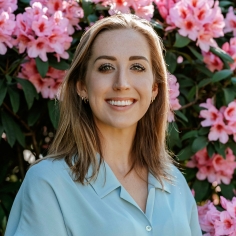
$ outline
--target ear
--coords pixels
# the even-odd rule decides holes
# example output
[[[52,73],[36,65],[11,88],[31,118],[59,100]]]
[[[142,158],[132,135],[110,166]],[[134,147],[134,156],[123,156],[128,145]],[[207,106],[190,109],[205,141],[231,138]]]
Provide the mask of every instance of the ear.
[[[84,83],[85,82],[79,81],[76,83],[76,87],[77,93],[80,97],[88,97],[86,86]]]
[[[156,98],[155,97],[157,96],[158,92],[158,84],[156,83],[154,83],[152,87],[152,97]]]

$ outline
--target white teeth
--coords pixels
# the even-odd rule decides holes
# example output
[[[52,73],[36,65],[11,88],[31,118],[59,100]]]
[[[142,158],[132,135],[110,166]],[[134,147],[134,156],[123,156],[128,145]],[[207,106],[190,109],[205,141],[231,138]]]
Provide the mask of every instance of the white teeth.
[[[123,101],[119,101],[109,100],[108,103],[112,105],[119,106],[127,106],[133,104],[133,101],[129,100],[124,101],[123,99]]]

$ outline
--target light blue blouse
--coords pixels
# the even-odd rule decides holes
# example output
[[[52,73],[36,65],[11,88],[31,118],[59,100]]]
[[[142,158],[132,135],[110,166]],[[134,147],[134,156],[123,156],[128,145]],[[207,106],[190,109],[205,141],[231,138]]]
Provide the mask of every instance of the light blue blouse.
[[[148,196],[145,214],[139,207],[133,199],[117,179],[109,166],[105,163],[101,167],[97,179],[93,182],[84,186],[80,183],[74,182],[69,168],[64,160],[56,160],[46,159],[30,168],[15,199],[9,218],[6,231],[5,236],[113,236],[147,236],[151,235],[162,236],[198,236],[202,235],[199,224],[198,219],[196,203],[186,182],[185,179],[177,168],[173,166],[171,175],[175,176],[174,184],[164,181],[164,190],[162,190],[161,185],[155,177],[149,173],[148,179],[149,183],[148,188]]]

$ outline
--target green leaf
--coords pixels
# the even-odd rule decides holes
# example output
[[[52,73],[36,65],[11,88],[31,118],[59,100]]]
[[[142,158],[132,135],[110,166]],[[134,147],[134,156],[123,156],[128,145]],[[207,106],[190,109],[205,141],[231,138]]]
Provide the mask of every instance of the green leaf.
[[[1,224],[4,218],[5,216],[6,218],[5,213],[1,205],[0,203],[0,222]]]
[[[178,160],[181,161],[189,160],[194,154],[192,150],[191,146],[186,146],[188,147],[183,148],[177,155]]]
[[[202,127],[198,132],[199,136],[205,135],[209,133],[209,128],[204,128]]]
[[[50,66],[56,69],[61,70],[65,70],[69,69],[70,65],[65,61],[66,60],[60,59],[60,62],[57,61],[55,57],[49,57],[49,66]]]
[[[42,58],[37,57],[36,59],[35,57],[36,66],[38,71],[42,78],[45,78],[47,71],[48,73],[49,66],[49,62],[47,61],[45,62],[40,59]]]
[[[221,59],[231,63],[235,62],[234,61],[230,55],[228,54],[223,50],[219,48],[215,48],[211,47],[210,50],[210,51],[221,58]]]
[[[175,114],[183,120],[187,122],[188,122],[188,119],[181,111],[177,110],[173,112],[175,113]]]
[[[188,182],[189,182],[196,178],[197,170],[197,168],[186,168],[183,170],[183,174],[187,181]]]
[[[228,142],[227,145],[233,152],[235,156],[236,154],[236,142]]]
[[[220,7],[224,7],[233,6],[233,2],[229,1],[220,1],[219,4]]]
[[[14,121],[7,113],[3,112],[2,111],[1,116],[2,120],[3,128],[6,133],[7,137],[7,140],[11,147],[13,147],[14,144],[16,140],[15,132],[13,123],[15,123]]]
[[[154,20],[151,20],[150,22],[151,24],[154,28],[163,30],[163,26]]]
[[[204,66],[200,65],[197,64],[196,67],[198,70],[209,77],[212,77],[213,75],[213,73],[208,69]]]
[[[191,138],[198,137],[198,131],[196,130],[192,130],[188,132],[183,135],[181,140],[183,141],[184,140]]]
[[[232,84],[235,85],[236,85],[236,77],[232,77],[231,80]]]
[[[1,185],[0,192],[3,193],[10,193],[8,192],[12,193],[15,193],[20,188],[21,184],[21,182],[7,182],[9,183],[5,183],[2,187]]]
[[[225,100],[226,104],[228,104],[234,100],[236,94],[235,93],[233,88],[223,88]]]
[[[231,75],[232,75],[232,71],[230,70],[222,70],[217,72],[213,75],[212,80],[212,82],[218,82],[224,79],[225,79]]]
[[[37,98],[38,100],[38,95],[36,90],[32,83],[29,81],[24,79],[16,78],[15,78],[16,80],[22,87],[25,97],[28,107],[29,110],[32,106],[34,101],[34,98]]]
[[[193,141],[192,147],[192,151],[195,153],[207,146],[208,142],[208,139],[206,137],[202,136],[198,137]]]
[[[11,87],[8,86],[8,92],[10,99],[14,114],[15,112],[16,114],[19,108],[20,102],[20,98],[19,94],[16,90],[11,88]]]
[[[174,122],[173,122],[168,125],[168,135],[169,133],[168,138],[168,144],[171,150],[175,145],[177,146],[180,147],[182,146],[179,136],[179,133],[177,124]]]
[[[25,145],[25,137],[22,132],[19,126],[7,113],[3,112],[1,114],[3,127],[6,133],[7,139],[10,146],[13,146],[16,140],[24,147]]]
[[[7,92],[7,87],[5,81],[5,79],[0,79],[0,104],[1,106],[3,102]]]
[[[168,69],[170,73],[173,73],[175,71],[177,64],[177,58],[175,54],[171,52],[167,51],[165,57],[166,64],[168,65]]]
[[[97,21],[98,19],[98,17],[94,14],[90,14],[90,16],[89,14],[87,18],[89,22],[89,23],[93,23]]]
[[[93,7],[91,2],[86,0],[82,0],[82,6],[84,13],[84,18],[87,19],[87,18],[93,11]]]
[[[190,50],[196,57],[198,59],[201,61],[203,61],[203,57],[202,54],[201,54],[195,50],[192,46],[188,46],[188,47]]]
[[[225,158],[226,157],[225,150],[226,147],[223,145],[222,145],[218,142],[214,142],[214,147],[217,153],[221,155],[221,156]]]
[[[193,184],[193,188],[195,191],[195,198],[197,202],[199,202],[203,200],[204,200],[204,199],[207,195],[207,194],[210,189],[210,183],[208,181],[204,180],[205,181],[195,180],[195,182]]]
[[[49,100],[48,103],[48,108],[50,119],[55,129],[57,128],[58,124],[59,116],[59,112],[58,103],[53,100]]]
[[[219,187],[220,185],[222,195],[227,199],[230,200],[234,197],[234,193],[233,191],[234,189],[234,185],[231,183],[227,185],[225,184],[220,184]]]
[[[201,88],[211,83],[212,81],[212,79],[210,78],[206,79],[201,80],[199,84],[198,83],[198,88]]]
[[[214,145],[212,143],[208,143],[207,148],[207,152],[210,158],[212,157],[215,152]]]
[[[191,40],[187,37],[182,36],[178,33],[176,33],[175,38],[176,36],[175,42],[173,46],[176,47],[181,48],[187,46],[190,42]]]
[[[37,106],[33,106],[29,112],[27,119],[29,126],[33,126],[39,118],[41,114],[41,108],[40,110]]]
[[[187,95],[187,99],[190,101],[193,99],[196,93],[197,86],[193,86]]]

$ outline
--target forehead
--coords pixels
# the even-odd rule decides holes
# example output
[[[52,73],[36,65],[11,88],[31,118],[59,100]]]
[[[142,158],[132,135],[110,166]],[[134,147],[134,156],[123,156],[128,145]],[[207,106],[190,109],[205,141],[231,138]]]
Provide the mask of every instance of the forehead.
[[[97,36],[93,44],[92,51],[92,56],[101,55],[101,54],[108,55],[124,55],[122,56],[128,55],[126,56],[141,55],[150,58],[150,48],[147,40],[143,34],[132,29],[118,29],[116,30],[104,31]]]

